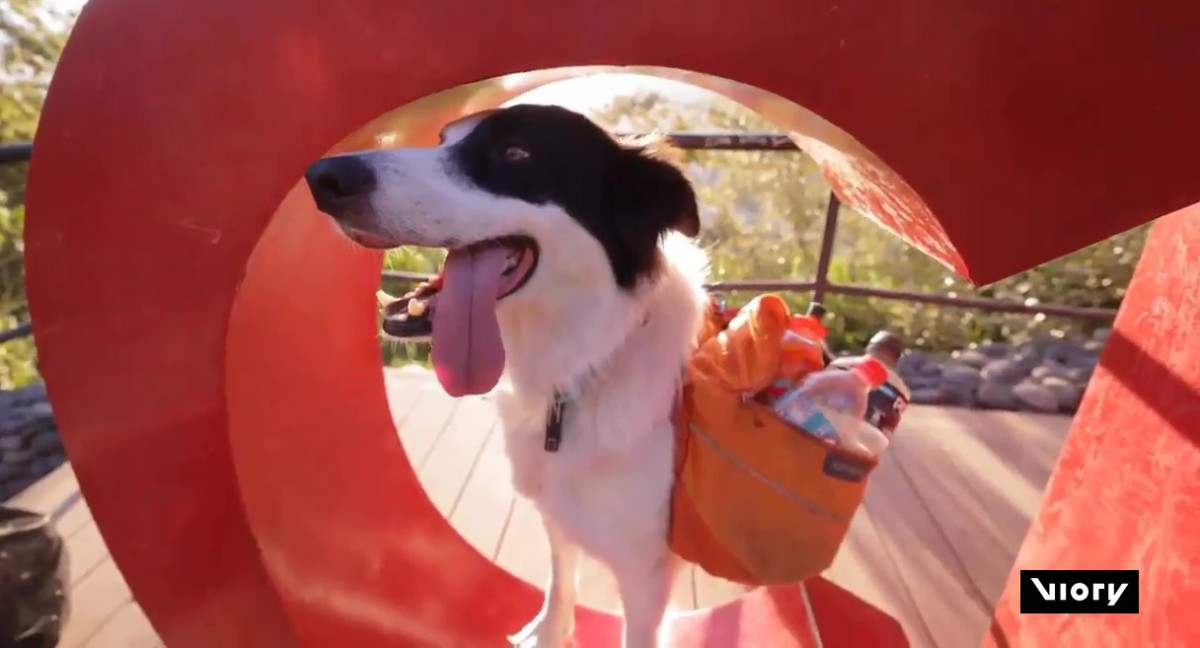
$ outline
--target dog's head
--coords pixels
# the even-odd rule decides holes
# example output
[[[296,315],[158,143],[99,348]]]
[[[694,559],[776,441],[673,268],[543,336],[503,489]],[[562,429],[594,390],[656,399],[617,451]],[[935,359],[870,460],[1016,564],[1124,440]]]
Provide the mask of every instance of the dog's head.
[[[435,367],[444,387],[453,395],[487,392],[498,380],[505,362],[496,310],[519,310],[550,317],[557,308],[577,308],[589,299],[596,304],[632,292],[659,269],[659,239],[671,229],[693,237],[700,230],[695,194],[684,174],[653,144],[620,142],[582,115],[558,107],[521,105],[474,115],[445,126],[438,147],[365,152],[324,158],[311,165],[305,176],[318,208],[333,217],[348,237],[367,247],[384,249],[405,245],[446,248],[449,254],[440,278],[424,291],[430,298]],[[408,313],[391,309],[384,332],[398,334],[412,329]]]

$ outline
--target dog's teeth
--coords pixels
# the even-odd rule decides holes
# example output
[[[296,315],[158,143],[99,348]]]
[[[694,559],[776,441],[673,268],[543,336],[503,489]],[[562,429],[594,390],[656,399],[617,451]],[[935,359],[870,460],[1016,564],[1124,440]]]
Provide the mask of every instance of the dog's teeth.
[[[506,258],[503,271],[507,273],[515,269],[519,265],[520,255],[516,252],[510,252]]]

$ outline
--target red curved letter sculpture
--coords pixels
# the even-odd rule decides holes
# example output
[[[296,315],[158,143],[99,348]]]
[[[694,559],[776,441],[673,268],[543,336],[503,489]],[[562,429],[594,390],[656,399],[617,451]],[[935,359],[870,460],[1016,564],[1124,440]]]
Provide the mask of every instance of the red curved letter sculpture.
[[[490,564],[460,540],[425,497],[395,437],[380,378],[372,309],[380,259],[341,240],[295,187],[305,166],[377,116],[441,90],[486,78],[575,65],[649,64],[685,80],[689,69],[784,97],[752,105],[789,128],[825,166],[842,197],[979,282],[990,282],[1197,201],[1200,83],[1195,35],[1200,8],[1162,0],[1017,6],[996,0],[690,2],[685,0],[509,3],[480,0],[194,0],[93,0],[82,14],[56,74],[37,139],[29,192],[28,283],[43,370],[76,473],[108,546],[145,611],[169,646],[494,646],[536,609],[538,594]],[[993,635],[996,645],[1085,645],[1098,628],[1130,645],[1187,645],[1199,642],[1196,532],[1200,508],[1197,396],[1198,217],[1181,213],[1159,225],[1020,561],[1022,566],[1141,567],[1143,615],[1112,621],[1076,617],[1020,618],[1012,596],[1003,600]],[[680,644],[801,646],[807,618],[794,589],[758,591],[735,605],[686,617],[677,624]],[[418,142],[466,107],[450,100],[406,120],[402,136]],[[614,618],[586,612],[580,622],[585,645],[616,636]],[[881,638],[827,634],[826,646],[878,644]],[[493,104],[538,81],[535,74],[505,87]]]

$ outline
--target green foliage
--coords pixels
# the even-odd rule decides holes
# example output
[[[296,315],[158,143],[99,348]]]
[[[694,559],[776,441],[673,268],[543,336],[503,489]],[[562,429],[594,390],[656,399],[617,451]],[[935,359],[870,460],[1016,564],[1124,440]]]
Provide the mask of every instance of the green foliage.
[[[28,141],[33,138],[50,74],[65,41],[69,17],[44,0],[5,0],[0,5],[0,143]],[[29,320],[24,290],[23,250],[24,200],[27,164],[0,166],[0,332]],[[30,338],[0,344],[0,387],[18,386],[36,379],[36,351]]]
[[[814,161],[804,154],[773,152],[687,152],[682,156],[696,185],[704,224],[701,240],[713,256],[713,280],[766,279],[810,280],[814,277],[830,190]],[[842,206],[829,278],[835,282],[905,290],[999,298],[1026,302],[1109,307],[1118,306],[1144,244],[1146,225],[988,286],[976,289],[852,208]],[[875,331],[886,328],[904,337],[910,345],[938,352],[996,338],[1021,342],[1033,336],[1087,334],[1097,325],[1040,316],[991,314],[973,310],[932,306],[901,301],[833,295],[826,300],[831,313],[830,344],[837,349],[860,349]],[[717,95],[706,96],[703,102],[679,104],[653,93],[617,98],[607,107],[590,115],[604,126],[618,131],[774,132],[778,129],[741,105]],[[809,294],[789,296],[794,308],[805,307]],[[730,303],[744,302],[755,294],[733,294]]]

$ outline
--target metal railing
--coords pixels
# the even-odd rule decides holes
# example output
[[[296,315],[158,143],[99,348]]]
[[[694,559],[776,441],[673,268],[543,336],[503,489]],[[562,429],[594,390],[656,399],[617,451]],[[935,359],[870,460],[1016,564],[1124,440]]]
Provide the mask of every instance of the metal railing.
[[[1017,301],[877,288],[868,286],[836,283],[829,280],[828,273],[833,254],[841,203],[837,196],[831,193],[825,218],[815,277],[810,281],[766,280],[727,281],[710,283],[705,287],[714,292],[750,291],[793,292],[812,292],[814,301],[822,301],[830,294],[887,299],[996,312],[1052,316],[1074,319],[1108,322],[1115,318],[1115,309],[1046,304],[1033,304]],[[716,133],[677,133],[664,136],[672,145],[682,150],[795,152],[800,150],[788,136],[779,134]],[[0,165],[24,162],[30,159],[33,149],[31,144],[0,145]],[[382,274],[385,279],[406,282],[419,282],[431,278],[431,274],[385,270]],[[0,332],[0,343],[32,334],[31,324],[23,324],[7,331]]]
[[[30,159],[32,152],[32,144],[28,143],[19,143],[0,145],[0,165],[13,164],[24,162]]]

